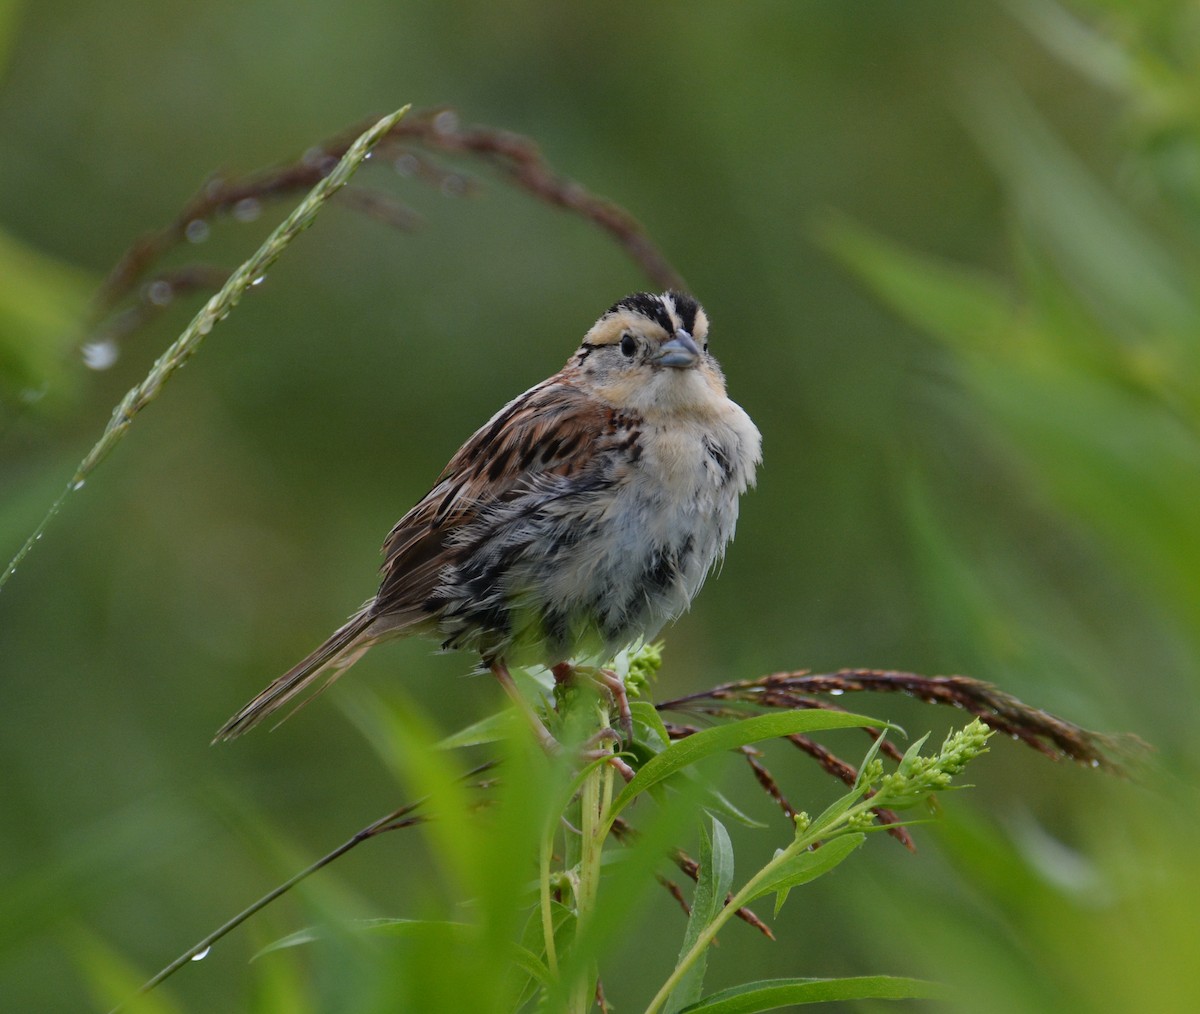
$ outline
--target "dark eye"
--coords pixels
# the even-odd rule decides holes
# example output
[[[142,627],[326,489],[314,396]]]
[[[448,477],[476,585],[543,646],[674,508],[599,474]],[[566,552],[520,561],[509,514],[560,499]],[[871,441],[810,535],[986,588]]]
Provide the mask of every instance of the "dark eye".
[[[634,356],[637,346],[633,337],[626,333],[622,338],[620,344],[620,350],[628,359]]]

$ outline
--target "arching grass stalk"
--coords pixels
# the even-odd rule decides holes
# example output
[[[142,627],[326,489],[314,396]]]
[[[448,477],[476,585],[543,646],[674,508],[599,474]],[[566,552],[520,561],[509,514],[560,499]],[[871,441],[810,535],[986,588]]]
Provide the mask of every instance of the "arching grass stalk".
[[[6,583],[60,510],[68,496],[83,487],[88,477],[124,436],[136,415],[156,398],[167,381],[198,349],[213,327],[228,315],[248,290],[263,279],[266,271],[298,235],[310,226],[328,199],[345,185],[376,145],[388,134],[410,108],[406,106],[380,120],[358,138],[327,175],[316,184],[304,199],[270,235],[253,255],[230,276],[218,292],[209,299],[180,335],[155,362],[142,382],[130,390],[116,407],[102,435],[82,461],[71,480],[0,576],[0,589]]]

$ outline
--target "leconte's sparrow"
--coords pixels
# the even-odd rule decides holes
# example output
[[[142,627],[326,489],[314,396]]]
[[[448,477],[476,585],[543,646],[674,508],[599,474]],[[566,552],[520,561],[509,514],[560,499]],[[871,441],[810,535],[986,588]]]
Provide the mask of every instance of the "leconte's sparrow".
[[[577,663],[603,663],[624,646],[649,637],[685,610],[734,532],[740,494],[754,483],[761,436],[746,412],[727,397],[722,370],[708,350],[708,318],[688,294],[660,294],[637,293],[617,302],[590,328],[578,350],[560,371],[510,402],[477,431],[452,458],[429,493],[394,526],[384,545],[383,581],[376,595],[310,655],[268,686],[219,729],[217,739],[236,737],[295,699],[319,679],[326,687],[378,641],[397,635],[422,634],[439,638],[443,648],[475,651],[521,705],[506,666],[543,663],[561,678]],[[611,682],[629,727],[619,680]]]

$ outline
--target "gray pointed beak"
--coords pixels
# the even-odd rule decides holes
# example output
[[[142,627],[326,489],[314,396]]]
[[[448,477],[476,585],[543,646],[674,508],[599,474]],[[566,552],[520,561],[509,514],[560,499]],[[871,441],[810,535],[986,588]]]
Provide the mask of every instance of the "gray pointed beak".
[[[676,332],[675,337],[662,345],[656,360],[660,365],[676,368],[685,368],[693,366],[700,359],[701,351],[688,331],[680,329]]]

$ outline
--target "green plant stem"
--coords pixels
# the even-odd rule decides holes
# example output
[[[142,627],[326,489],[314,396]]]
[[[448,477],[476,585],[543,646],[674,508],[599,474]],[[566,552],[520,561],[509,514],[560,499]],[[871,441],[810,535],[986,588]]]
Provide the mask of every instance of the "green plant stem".
[[[539,860],[540,900],[541,917],[547,966],[552,978],[558,978],[558,965],[553,923],[552,900],[550,885],[550,866],[556,827],[553,823],[543,837]]]
[[[603,849],[608,830],[608,812],[612,798],[612,768],[607,762],[595,765],[587,775],[580,790],[581,818],[580,858],[575,896],[576,920],[576,940],[582,934],[592,915],[599,892]],[[595,998],[595,969],[589,964],[572,986],[568,1008],[569,1014],[586,1014]],[[607,714],[603,708],[597,708],[599,730],[608,728]]]
[[[645,1010],[645,1014],[657,1014],[688,971],[711,944],[726,922],[755,897],[760,886],[774,877],[777,872],[798,855],[818,841],[827,840],[846,827],[853,818],[877,805],[877,800],[874,798],[854,805],[821,826],[813,826],[758,871],[724,906],[713,920],[700,933],[691,949],[679,962]]]

